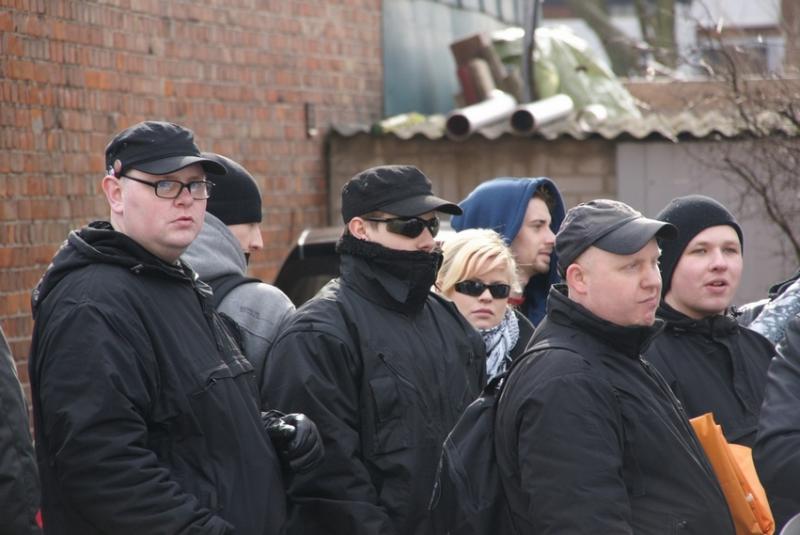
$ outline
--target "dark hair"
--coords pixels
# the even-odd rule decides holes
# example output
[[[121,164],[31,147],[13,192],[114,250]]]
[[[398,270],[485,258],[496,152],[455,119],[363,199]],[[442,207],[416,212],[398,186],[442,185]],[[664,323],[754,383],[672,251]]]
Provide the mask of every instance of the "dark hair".
[[[536,189],[533,194],[532,198],[540,198],[546,205],[549,211],[552,213],[556,206],[555,198],[550,190],[544,185],[539,185]]]
[[[374,229],[378,226],[378,222],[374,221],[370,221],[369,218],[376,218],[385,217],[387,214],[379,210],[374,210],[358,216],[364,219],[366,225]],[[348,224],[345,224],[343,234],[346,235],[351,235]]]

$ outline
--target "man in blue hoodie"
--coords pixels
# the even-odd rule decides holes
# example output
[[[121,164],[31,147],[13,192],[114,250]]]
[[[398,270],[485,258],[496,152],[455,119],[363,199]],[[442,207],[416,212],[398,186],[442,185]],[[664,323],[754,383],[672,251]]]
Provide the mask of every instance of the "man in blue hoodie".
[[[451,226],[458,231],[469,228],[489,228],[498,232],[510,246],[517,261],[521,281],[527,281],[524,287],[520,309],[536,327],[544,316],[547,296],[551,285],[560,281],[557,271],[554,249],[555,234],[559,229],[565,213],[563,201],[555,184],[549,178],[497,178],[483,183],[470,193],[459,205],[464,213],[451,219]]]

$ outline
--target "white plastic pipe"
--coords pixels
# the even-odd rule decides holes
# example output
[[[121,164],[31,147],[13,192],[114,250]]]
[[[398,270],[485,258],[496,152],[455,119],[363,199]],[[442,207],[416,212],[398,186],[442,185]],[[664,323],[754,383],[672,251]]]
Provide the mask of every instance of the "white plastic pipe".
[[[510,120],[511,126],[516,133],[530,133],[544,125],[567,117],[573,110],[574,104],[571,98],[565,94],[558,94],[551,97],[518,106],[510,116]]]
[[[517,104],[516,100],[512,95],[496,89],[490,92],[489,98],[475,104],[454,110],[447,116],[445,126],[447,135],[451,138],[458,140],[466,138],[474,132],[484,126],[504,120],[513,112]]]

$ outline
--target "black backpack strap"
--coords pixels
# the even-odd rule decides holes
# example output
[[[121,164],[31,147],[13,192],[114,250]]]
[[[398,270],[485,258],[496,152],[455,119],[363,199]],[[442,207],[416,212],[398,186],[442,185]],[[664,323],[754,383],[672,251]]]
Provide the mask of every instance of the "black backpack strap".
[[[549,349],[565,349],[574,351],[575,350],[567,346],[559,345],[554,345],[550,340],[542,340],[532,346],[527,348],[520,356],[512,361],[508,369],[497,378],[504,378],[511,373],[513,369],[517,367],[523,360],[529,360],[539,354],[543,351]]]
[[[517,358],[513,360],[511,364],[507,370],[490,381],[485,388],[484,393],[488,389],[494,390],[497,397],[495,408],[495,417],[499,406],[503,401],[505,395],[505,391],[504,387],[507,379],[519,365],[523,361],[527,361],[538,357],[544,350],[556,348],[551,342],[545,340],[539,342],[528,348]],[[523,533],[517,526],[511,513],[509,504],[505,502],[508,527],[515,534]],[[505,484],[500,476],[499,482],[503,492],[505,495]]]
[[[213,300],[215,308],[218,308],[225,296],[231,291],[240,285],[255,282],[263,282],[259,279],[245,276],[238,273],[231,273],[209,280],[204,281],[213,289]]]
[[[513,361],[506,373],[510,374],[517,364],[524,359],[533,358],[536,354],[548,349],[558,349],[570,351],[583,356],[583,352],[580,349],[561,342],[555,344],[548,340],[543,340],[526,349],[526,351],[517,359]],[[602,362],[598,362],[599,366],[598,373],[608,380],[609,384],[611,384]],[[612,384],[612,388],[616,397],[618,397],[618,393]]]

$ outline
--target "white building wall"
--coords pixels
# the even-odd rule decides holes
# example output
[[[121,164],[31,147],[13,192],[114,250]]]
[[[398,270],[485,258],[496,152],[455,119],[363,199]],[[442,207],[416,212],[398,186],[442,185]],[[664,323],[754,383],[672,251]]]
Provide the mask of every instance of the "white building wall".
[[[706,26],[715,26],[720,22],[724,25],[749,26],[759,26],[776,24],[780,17],[780,0],[694,0],[691,6],[691,17]]]
[[[690,194],[703,194],[719,200],[733,212],[742,227],[744,236],[744,269],[742,283],[734,303],[741,304],[765,297],[769,286],[787,277],[797,270],[797,262],[782,251],[782,239],[777,230],[765,220],[763,209],[752,202],[745,202],[741,209],[742,200],[714,167],[712,160],[715,142],[700,142],[675,144],[667,142],[631,142],[617,144],[617,156],[618,198],[643,212],[647,216],[653,217],[674,197]]]
[[[689,61],[694,57],[697,47],[696,31],[698,27],[747,27],[768,26],[780,24],[780,0],[695,0],[690,4],[677,3],[675,28],[677,45],[679,56]],[[592,29],[581,19],[560,19],[552,21],[545,19],[542,25],[564,24],[572,28],[578,35],[587,40],[594,49],[608,62],[607,57],[599,40]],[[641,39],[641,32],[638,20],[632,9],[623,9],[616,12],[612,17],[613,24],[631,38]],[[770,70],[779,70],[783,55],[783,45],[782,38],[764,37],[764,41],[770,49],[768,66]]]

